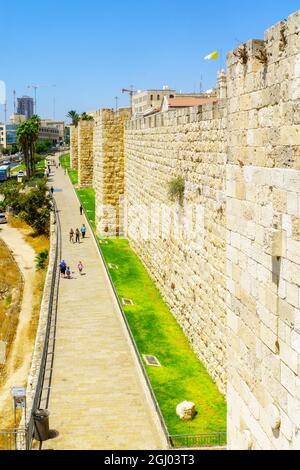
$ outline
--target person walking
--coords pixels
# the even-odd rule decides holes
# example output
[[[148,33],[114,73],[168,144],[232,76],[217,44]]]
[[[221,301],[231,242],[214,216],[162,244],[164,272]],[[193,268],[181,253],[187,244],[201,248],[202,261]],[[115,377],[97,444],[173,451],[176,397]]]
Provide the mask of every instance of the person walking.
[[[67,268],[66,263],[64,260],[62,260],[59,265],[61,275],[64,277],[65,277],[66,269]]]
[[[84,239],[86,234],[86,228],[85,224],[83,224],[80,230],[82,235],[82,239]]]
[[[78,228],[77,228],[75,232],[75,243],[78,243],[76,242],[80,243],[80,232]]]
[[[54,189],[52,185],[50,189],[50,190],[53,196]]]
[[[74,243],[74,232],[72,228],[70,229],[69,238],[70,242]]]
[[[81,261],[79,261],[78,265],[78,269],[81,276],[82,275],[83,267],[83,265]]]
[[[84,214],[83,213],[83,208],[81,204],[80,206],[80,215]]]
[[[69,265],[66,269],[66,275],[67,279],[71,279],[71,271]]]

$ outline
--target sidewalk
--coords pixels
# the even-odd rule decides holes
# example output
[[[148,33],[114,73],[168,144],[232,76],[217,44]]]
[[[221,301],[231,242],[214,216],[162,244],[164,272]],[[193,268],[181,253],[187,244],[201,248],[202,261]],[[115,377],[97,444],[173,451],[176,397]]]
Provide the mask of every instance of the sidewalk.
[[[62,227],[62,249],[63,257],[71,268],[72,280],[61,279],[59,294],[57,328],[54,367],[49,406],[50,416],[50,429],[58,432],[59,436],[43,443],[43,449],[90,450],[163,449],[165,445],[162,432],[156,424],[156,419],[146,396],[137,366],[105,275],[105,268],[88,228],[87,237],[80,245],[69,243],[69,229],[80,228],[83,222],[88,226],[84,216],[80,216],[78,201],[68,178],[62,168],[58,168],[51,184],[54,188]],[[78,275],[77,265],[79,261],[83,261],[85,276]]]

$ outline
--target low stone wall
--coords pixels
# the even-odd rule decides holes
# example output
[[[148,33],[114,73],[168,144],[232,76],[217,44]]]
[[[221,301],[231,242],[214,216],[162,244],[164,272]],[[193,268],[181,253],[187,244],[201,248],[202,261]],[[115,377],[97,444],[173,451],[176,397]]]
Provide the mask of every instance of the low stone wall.
[[[35,343],[30,371],[27,383],[27,392],[26,396],[27,404],[27,422],[30,417],[31,412],[37,388],[38,379],[43,351],[48,319],[48,313],[51,289],[53,274],[58,268],[55,264],[55,258],[57,246],[56,233],[57,228],[53,213],[51,213],[50,228],[50,242],[49,261],[40,311],[39,323],[38,326]],[[24,423],[24,416],[23,418],[23,425]]]

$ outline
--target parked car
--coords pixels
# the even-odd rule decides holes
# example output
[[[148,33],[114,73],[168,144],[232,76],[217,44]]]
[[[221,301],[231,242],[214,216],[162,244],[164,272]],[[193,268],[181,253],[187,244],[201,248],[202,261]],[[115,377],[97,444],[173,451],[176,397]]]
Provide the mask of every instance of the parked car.
[[[2,224],[7,223],[6,214],[4,213],[0,213],[0,224]]]

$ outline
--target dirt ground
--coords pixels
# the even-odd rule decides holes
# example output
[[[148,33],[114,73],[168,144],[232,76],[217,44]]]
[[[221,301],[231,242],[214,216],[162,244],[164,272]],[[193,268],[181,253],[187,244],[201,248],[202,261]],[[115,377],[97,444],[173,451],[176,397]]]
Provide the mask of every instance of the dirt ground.
[[[10,395],[10,388],[16,386],[26,386],[34,344],[45,278],[46,270],[36,271],[35,262],[35,258],[36,254],[45,249],[49,249],[49,240],[45,237],[38,237],[34,236],[31,229],[22,222],[12,219],[10,223],[1,227],[0,236],[10,249],[19,268],[23,275],[24,283],[23,295],[17,328],[12,346],[5,366],[4,377],[0,383],[0,429],[13,427],[13,416],[12,399]]]

